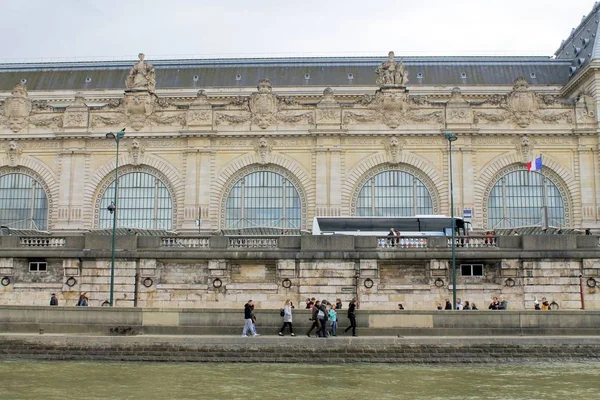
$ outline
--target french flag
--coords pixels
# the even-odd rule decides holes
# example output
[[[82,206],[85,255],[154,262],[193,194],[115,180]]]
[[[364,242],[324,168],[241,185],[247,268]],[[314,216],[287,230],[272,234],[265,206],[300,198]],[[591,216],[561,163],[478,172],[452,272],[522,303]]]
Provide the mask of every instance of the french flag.
[[[541,155],[533,161],[527,163],[526,165],[529,172],[536,171],[540,171],[542,168],[542,157]]]

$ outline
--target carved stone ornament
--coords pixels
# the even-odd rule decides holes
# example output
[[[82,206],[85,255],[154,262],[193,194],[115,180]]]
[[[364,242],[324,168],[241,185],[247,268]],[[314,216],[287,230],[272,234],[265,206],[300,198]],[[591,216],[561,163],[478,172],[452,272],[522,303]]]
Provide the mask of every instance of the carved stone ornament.
[[[134,92],[126,92],[123,102],[125,113],[129,119],[131,127],[137,131],[141,129],[146,123],[147,118],[153,113],[155,104],[155,99],[153,95],[146,91]]]
[[[378,112],[383,123],[392,128],[396,128],[401,124],[406,122],[407,113],[409,109],[409,96],[407,91],[403,89],[383,89],[377,92],[374,104]]]
[[[590,123],[595,122],[596,118],[595,111],[595,102],[593,96],[585,92],[583,92],[578,95],[575,103],[577,123]]]
[[[130,145],[129,146],[128,150],[132,161],[131,162],[132,165],[140,165],[142,156],[144,151],[144,149],[141,145],[138,139],[133,139]]]
[[[22,151],[22,149],[19,143],[15,141],[11,141],[6,145],[6,149],[8,164],[9,166],[14,167],[18,166],[20,163],[20,158]]]
[[[512,92],[507,96],[507,102],[509,110],[512,114],[514,122],[520,127],[523,128],[527,127],[535,118],[538,108],[537,96],[536,96],[535,92],[529,91],[529,85],[525,78],[521,77],[516,79]]]
[[[377,77],[376,82],[380,87],[389,86],[404,86],[408,81],[408,73],[402,62],[396,62],[394,58],[395,56],[393,51],[390,51],[388,55],[388,60],[383,62],[376,70]]]
[[[460,88],[456,87],[451,90],[451,96],[450,100],[446,103],[446,122],[449,124],[471,124],[473,121],[473,113],[469,103],[463,97]]]
[[[84,95],[80,92],[75,93],[75,101],[65,109],[62,125],[64,129],[71,128],[87,128],[88,122],[88,108],[85,102]]]
[[[402,147],[405,142],[398,139],[398,138],[394,136],[389,138],[386,142],[384,142],[385,147],[388,157],[388,162],[391,164],[396,164],[400,163],[401,155],[402,151]]]
[[[256,145],[256,152],[258,160],[258,163],[264,165],[270,162],[272,147],[267,138],[263,136],[258,141]]]
[[[527,163],[531,161],[532,159],[532,147],[530,139],[525,135],[517,142],[517,151],[521,154],[523,163]]]
[[[153,65],[145,61],[144,62],[145,55],[142,53],[138,54],[139,61],[133,65],[128,74],[125,83],[127,90],[142,91],[154,92],[156,83],[155,69]]]
[[[250,96],[249,105],[252,116],[252,123],[258,125],[261,129],[265,129],[272,124],[276,122],[277,105],[278,101],[276,95],[273,94],[271,84],[269,79],[261,79],[257,87],[258,91]]]
[[[185,117],[185,122],[187,127],[212,126],[212,106],[209,102],[204,90],[199,90],[197,94],[197,98],[191,103]]]
[[[333,90],[328,87],[323,92],[323,99],[317,104],[316,115],[317,126],[320,127],[335,126],[339,127],[341,120],[341,107],[335,98]]]
[[[13,132],[19,132],[27,125],[29,116],[32,109],[32,103],[28,96],[27,90],[25,85],[19,83],[13,87],[12,94],[4,102],[4,116],[6,117],[8,126]]]

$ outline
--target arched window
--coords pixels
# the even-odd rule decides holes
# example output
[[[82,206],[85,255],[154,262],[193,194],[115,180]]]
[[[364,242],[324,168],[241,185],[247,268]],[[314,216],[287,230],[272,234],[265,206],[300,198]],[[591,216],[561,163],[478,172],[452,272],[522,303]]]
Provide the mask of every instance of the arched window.
[[[551,226],[565,227],[565,213],[563,200],[556,185],[540,173],[521,170],[510,172],[501,177],[491,190],[488,202],[488,228],[505,228],[525,226],[543,226],[546,222]],[[547,211],[547,221],[544,220]]]
[[[170,194],[164,183],[156,177],[148,173],[142,172],[130,172],[119,177],[117,208],[117,227],[125,227],[145,229],[172,229],[172,202]],[[106,209],[114,200],[114,194],[115,182],[113,181],[103,194],[100,207],[99,229],[112,228],[113,215]]]
[[[278,173],[266,171],[260,171],[248,174],[236,182],[228,195],[226,203],[225,228],[267,227],[292,228],[301,229],[301,203],[299,193],[290,181]]]
[[[17,229],[27,229],[48,230],[48,205],[47,196],[44,190],[38,181],[28,175],[17,173],[0,176],[0,224],[7,227]]]
[[[386,171],[378,174],[369,179],[361,189],[357,199],[356,210],[357,216],[410,216],[422,214],[433,214],[433,203],[431,195],[429,191],[423,182],[410,173],[399,171]]]

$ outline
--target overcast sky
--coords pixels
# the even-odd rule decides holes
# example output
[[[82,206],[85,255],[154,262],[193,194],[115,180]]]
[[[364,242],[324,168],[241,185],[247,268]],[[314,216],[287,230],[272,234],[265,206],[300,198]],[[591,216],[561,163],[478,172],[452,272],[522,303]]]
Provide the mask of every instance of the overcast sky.
[[[0,61],[15,61],[93,59],[135,59],[138,52],[145,52],[148,60],[189,56],[200,58],[215,57],[237,57],[386,55],[390,49],[401,55],[552,55],[569,33],[593,7],[594,0],[312,0],[0,0]]]

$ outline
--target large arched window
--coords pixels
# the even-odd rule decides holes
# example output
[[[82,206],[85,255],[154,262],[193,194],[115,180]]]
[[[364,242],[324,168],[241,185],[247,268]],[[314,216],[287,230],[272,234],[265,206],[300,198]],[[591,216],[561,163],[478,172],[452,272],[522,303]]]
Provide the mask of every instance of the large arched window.
[[[11,173],[0,177],[0,224],[7,227],[17,229],[28,229],[47,230],[48,206],[47,196],[44,190],[38,182],[33,178],[27,175],[18,173]]]
[[[558,189],[553,182],[540,173],[521,170],[508,173],[500,178],[491,190],[488,202],[488,228],[505,228],[525,226],[543,226],[546,222],[551,226],[565,227],[565,212],[563,200]]]
[[[369,179],[360,190],[357,200],[356,209],[357,216],[410,216],[422,214],[433,214],[433,203],[431,195],[429,191],[423,182],[410,173],[401,171],[386,171],[378,174]]]
[[[142,172],[130,172],[119,177],[117,208],[117,227],[127,227],[145,229],[172,229],[172,202],[170,194],[164,183],[156,177],[148,173]],[[114,201],[114,194],[115,182],[113,181],[104,192],[100,205],[99,229],[111,228],[113,217],[106,208]]]
[[[273,227],[301,229],[301,203],[299,193],[290,181],[278,173],[267,171],[260,171],[248,174],[235,183],[227,197],[226,204],[225,227],[230,228],[265,227]]]

